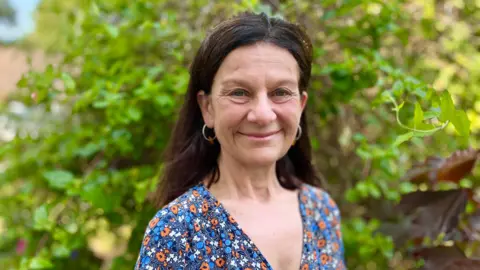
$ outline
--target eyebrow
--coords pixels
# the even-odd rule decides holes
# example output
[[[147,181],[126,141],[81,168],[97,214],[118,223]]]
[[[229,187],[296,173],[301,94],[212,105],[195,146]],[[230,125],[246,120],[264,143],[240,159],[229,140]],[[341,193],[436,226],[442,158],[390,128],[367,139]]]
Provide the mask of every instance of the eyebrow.
[[[231,78],[233,79],[228,79],[222,82],[221,84],[222,86],[231,85],[249,85],[249,81],[243,79],[235,78]]]
[[[231,85],[241,85],[248,86],[250,85],[250,81],[244,79],[238,78],[233,78],[225,80],[221,84],[222,86]],[[299,84],[293,80],[289,79],[281,79],[277,81],[276,80],[275,85],[287,85],[296,86]]]

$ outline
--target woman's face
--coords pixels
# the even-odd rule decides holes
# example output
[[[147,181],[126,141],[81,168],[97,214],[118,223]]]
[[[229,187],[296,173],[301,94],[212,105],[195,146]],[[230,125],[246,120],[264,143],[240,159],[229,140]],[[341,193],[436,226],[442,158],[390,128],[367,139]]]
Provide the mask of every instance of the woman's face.
[[[208,96],[201,90],[198,95],[198,101],[200,105],[205,123],[209,128],[213,128],[221,148],[221,156],[228,156],[241,163],[248,166],[260,166],[271,165],[285,155],[295,139],[299,124],[301,115],[307,100],[307,94],[299,92],[299,67],[294,57],[285,49],[266,43],[258,43],[253,45],[245,46],[233,50],[224,60],[214,78],[211,92]]]

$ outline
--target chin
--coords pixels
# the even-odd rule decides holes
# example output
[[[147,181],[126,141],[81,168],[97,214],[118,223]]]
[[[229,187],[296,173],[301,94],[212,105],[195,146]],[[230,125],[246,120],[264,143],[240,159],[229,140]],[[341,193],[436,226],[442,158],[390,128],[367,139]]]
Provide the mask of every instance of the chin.
[[[280,158],[284,156],[284,153],[280,153],[280,151],[275,151],[263,149],[253,149],[255,150],[250,150],[245,152],[243,159],[245,163],[254,166],[270,166],[276,163]]]

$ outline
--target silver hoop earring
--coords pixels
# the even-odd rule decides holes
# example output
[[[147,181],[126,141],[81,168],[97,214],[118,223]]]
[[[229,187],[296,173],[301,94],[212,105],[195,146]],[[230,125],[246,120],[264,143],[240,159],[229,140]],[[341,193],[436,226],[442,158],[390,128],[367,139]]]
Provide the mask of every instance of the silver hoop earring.
[[[302,135],[302,129],[300,125],[298,127],[298,131],[297,135],[295,139],[296,141],[299,140]]]
[[[299,124],[297,134],[293,143],[292,142],[292,146],[295,145],[296,141],[298,141],[302,135],[302,129],[300,125]]]
[[[204,124],[202,130],[202,134],[205,140],[209,141],[211,145],[212,143],[213,145],[215,138],[216,140],[216,135],[213,136],[215,137],[213,137],[208,136],[207,138],[205,131],[206,133],[206,128],[207,128],[206,124]]]

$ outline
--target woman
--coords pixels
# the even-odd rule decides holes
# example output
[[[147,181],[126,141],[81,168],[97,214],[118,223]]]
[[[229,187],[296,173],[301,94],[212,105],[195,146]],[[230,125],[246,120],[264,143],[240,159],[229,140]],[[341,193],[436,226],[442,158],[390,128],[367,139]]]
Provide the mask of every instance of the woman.
[[[343,246],[340,231],[340,215],[335,203],[326,192],[313,186],[318,182],[311,161],[311,149],[304,110],[307,100],[307,89],[311,72],[312,46],[308,36],[296,25],[261,14],[246,13],[218,25],[203,42],[191,66],[191,76],[187,94],[167,152],[167,161],[158,196],[163,207],[148,225],[135,269],[345,269],[343,258]]]

